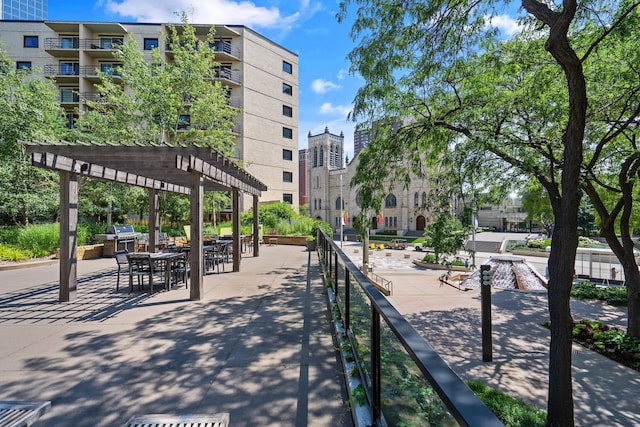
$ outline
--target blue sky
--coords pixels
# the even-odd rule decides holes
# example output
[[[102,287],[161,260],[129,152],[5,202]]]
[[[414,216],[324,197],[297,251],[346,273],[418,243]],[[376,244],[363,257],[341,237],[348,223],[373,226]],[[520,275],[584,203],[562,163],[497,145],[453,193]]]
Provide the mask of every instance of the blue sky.
[[[345,57],[354,46],[349,36],[351,19],[339,25],[335,17],[338,10],[339,0],[325,1],[303,0],[258,0],[252,1],[220,0],[88,0],[82,1],[48,0],[48,20],[57,20],[136,22],[148,22],[161,23],[178,21],[177,12],[185,11],[193,24],[238,24],[247,26],[299,55],[299,140],[300,148],[307,148],[307,133],[317,134],[323,132],[327,125],[333,134],[345,133],[345,151],[349,158],[353,158],[353,137],[354,123],[347,120],[355,94],[363,80],[348,73],[349,65]],[[493,23],[509,33],[515,28],[512,18],[502,17]]]

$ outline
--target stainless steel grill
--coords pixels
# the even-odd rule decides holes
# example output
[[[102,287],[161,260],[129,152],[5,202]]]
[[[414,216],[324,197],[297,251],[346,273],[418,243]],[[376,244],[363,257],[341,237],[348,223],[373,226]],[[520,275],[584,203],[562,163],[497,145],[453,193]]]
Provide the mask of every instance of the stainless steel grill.
[[[111,225],[106,228],[105,234],[97,234],[94,238],[98,241],[103,241],[105,244],[105,249],[109,246],[112,250],[106,250],[105,256],[112,256],[114,251],[126,249],[131,252],[135,252],[136,239],[142,234],[135,232],[133,225]]]

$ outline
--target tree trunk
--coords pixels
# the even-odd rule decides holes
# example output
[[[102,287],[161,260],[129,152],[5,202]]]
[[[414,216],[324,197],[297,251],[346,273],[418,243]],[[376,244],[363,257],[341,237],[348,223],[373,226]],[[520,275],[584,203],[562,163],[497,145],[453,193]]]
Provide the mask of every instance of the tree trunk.
[[[549,367],[549,382],[547,426],[574,426],[571,363],[572,339],[572,320],[570,310],[570,291],[572,286],[577,246],[577,223],[578,211],[581,195],[580,186],[587,99],[586,85],[581,62],[568,41],[568,31],[577,9],[576,0],[564,0],[562,13],[554,13],[544,4],[534,0],[523,0],[523,6],[538,19],[549,26],[550,32],[545,47],[552,55],[563,69],[567,82],[569,104],[568,119],[563,138],[564,147],[560,194],[554,180],[542,182],[548,190],[555,217],[551,251],[549,259],[549,273],[548,298],[551,323],[551,337]]]

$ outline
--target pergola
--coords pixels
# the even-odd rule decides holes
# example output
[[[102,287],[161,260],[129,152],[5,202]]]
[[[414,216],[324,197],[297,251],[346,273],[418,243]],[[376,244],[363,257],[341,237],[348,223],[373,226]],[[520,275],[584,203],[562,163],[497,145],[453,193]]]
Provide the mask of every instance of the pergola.
[[[239,198],[240,192],[252,194],[253,198],[253,244],[254,256],[259,256],[258,227],[258,200],[262,191],[268,190],[264,184],[241,168],[229,158],[208,147],[159,144],[144,145],[140,144],[107,143],[27,142],[21,141],[35,166],[58,171],[60,176],[60,282],[59,301],[66,302],[75,299],[77,290],[77,266],[78,176],[84,176],[147,188],[149,195],[149,247],[154,251],[159,240],[159,192],[164,191],[190,195],[191,248],[190,263],[190,300],[199,300],[203,299],[203,191],[230,191],[232,195],[233,249],[233,272],[239,271],[241,258],[240,241]]]

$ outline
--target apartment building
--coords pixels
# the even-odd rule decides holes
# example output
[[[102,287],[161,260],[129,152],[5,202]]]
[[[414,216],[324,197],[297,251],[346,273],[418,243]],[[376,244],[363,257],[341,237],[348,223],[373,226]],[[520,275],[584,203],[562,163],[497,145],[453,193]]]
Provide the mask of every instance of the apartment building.
[[[297,211],[299,202],[298,191],[299,172],[296,162],[298,155],[298,55],[244,26],[234,25],[215,25],[215,42],[216,60],[220,65],[216,75],[227,89],[230,104],[240,110],[235,127],[236,142],[235,157],[247,171],[267,185],[268,190],[262,194],[261,202],[282,201],[292,204]],[[2,20],[0,24],[0,32],[5,48],[18,67],[30,68],[44,77],[54,79],[59,90],[59,98],[71,127],[78,112],[87,108],[86,102],[97,97],[95,86],[99,81],[98,71],[107,72],[118,65],[113,54],[116,47],[132,35],[150,60],[152,49],[158,49],[170,62],[172,55],[162,36],[168,32],[167,24],[100,22]],[[194,25],[199,38],[205,40],[212,25]],[[251,199],[241,199],[241,206],[244,211],[251,207]]]

